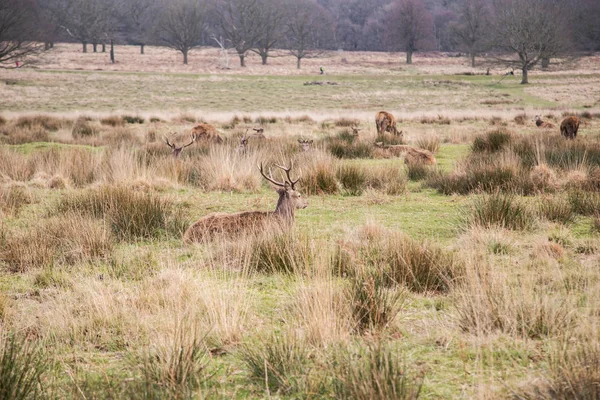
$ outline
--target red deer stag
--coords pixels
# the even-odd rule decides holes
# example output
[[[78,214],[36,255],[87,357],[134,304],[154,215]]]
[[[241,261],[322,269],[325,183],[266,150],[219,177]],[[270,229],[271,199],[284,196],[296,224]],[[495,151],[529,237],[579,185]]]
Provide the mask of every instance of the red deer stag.
[[[407,164],[416,164],[433,165],[437,164],[435,157],[430,151],[422,149],[418,149],[410,146],[404,145],[385,145],[381,142],[378,142],[374,145],[377,147],[386,150],[389,154],[397,157],[404,154],[404,162]]]
[[[561,123],[560,128],[561,135],[569,139],[574,139],[576,138],[580,122],[578,118],[574,116],[566,117]]]
[[[194,140],[201,141],[206,141],[218,143],[222,143],[223,140],[218,133],[215,127],[209,124],[203,123],[199,124],[192,129],[191,134]]]
[[[535,122],[537,127],[545,129],[552,129],[556,127],[551,123],[543,121],[539,115],[535,117]]]
[[[389,132],[399,136],[403,135],[402,131],[398,131],[396,127],[396,122],[395,118],[391,113],[384,111],[379,111],[376,116],[376,123],[377,131],[378,135],[382,135],[386,132]]]
[[[264,173],[262,163],[259,167],[259,171],[264,178],[278,187],[277,191],[279,198],[275,211],[250,211],[231,214],[221,213],[214,213],[202,218],[189,227],[182,238],[187,243],[200,242],[211,239],[218,235],[224,235],[228,237],[244,233],[258,232],[265,229],[271,222],[289,228],[294,222],[296,209],[305,209],[309,203],[301,197],[295,186],[301,178],[293,180],[290,175],[291,167],[279,166],[285,173],[287,178],[282,182],[276,181],[269,170],[268,176]]]
[[[196,139],[193,136],[189,144],[178,147],[174,143],[170,143],[169,139],[165,137],[165,141],[168,146],[172,149],[172,155],[176,158],[178,158],[183,149],[191,145],[195,142]]]
[[[298,139],[298,143],[299,143],[303,151],[306,152],[310,151],[311,147],[313,143],[313,140]]]

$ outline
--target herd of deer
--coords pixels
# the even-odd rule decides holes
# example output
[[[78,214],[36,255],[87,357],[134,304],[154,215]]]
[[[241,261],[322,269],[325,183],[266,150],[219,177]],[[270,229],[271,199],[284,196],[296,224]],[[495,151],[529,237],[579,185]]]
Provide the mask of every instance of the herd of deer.
[[[222,213],[212,213],[200,219],[191,225],[184,234],[183,238],[186,243],[209,241],[219,234],[229,238],[244,233],[260,232],[272,224],[287,228],[293,224],[295,216],[295,210],[306,208],[308,203],[295,188],[301,177],[292,180],[291,173],[293,163],[289,167],[283,166],[276,166],[285,172],[286,178],[281,182],[274,179],[270,170],[268,175],[265,174],[262,163],[258,169],[264,178],[277,187],[279,197],[275,211],[249,211],[230,214]],[[393,155],[405,154],[405,162],[412,163],[435,164],[436,160],[431,152],[404,145],[388,145],[378,142],[377,147],[386,149]],[[216,128],[208,124],[200,124],[193,128],[191,142],[183,146],[178,147],[166,140],[168,146],[172,149],[175,156],[179,155],[183,149],[198,140],[206,140],[222,144],[222,139],[218,134]],[[404,132],[397,130],[395,117],[390,113],[383,111],[376,114],[376,124],[378,136],[387,132],[402,137]],[[580,122],[577,117],[572,116],[564,119],[560,125],[561,134],[571,140],[576,137]],[[543,128],[555,128],[552,124],[542,121],[540,117],[536,116],[536,126]],[[239,150],[245,152],[249,137],[246,132],[241,139]],[[265,139],[263,128],[254,128],[255,133],[250,135],[259,139]],[[304,151],[308,151],[313,141],[309,140],[298,140]],[[352,127],[353,135],[358,136],[359,128]]]

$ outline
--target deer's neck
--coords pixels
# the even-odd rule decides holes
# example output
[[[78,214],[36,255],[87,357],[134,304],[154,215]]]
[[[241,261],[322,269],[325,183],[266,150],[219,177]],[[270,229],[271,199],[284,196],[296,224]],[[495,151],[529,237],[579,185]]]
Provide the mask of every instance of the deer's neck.
[[[285,220],[290,222],[294,220],[295,214],[295,208],[288,196],[284,193],[280,195],[274,214]]]

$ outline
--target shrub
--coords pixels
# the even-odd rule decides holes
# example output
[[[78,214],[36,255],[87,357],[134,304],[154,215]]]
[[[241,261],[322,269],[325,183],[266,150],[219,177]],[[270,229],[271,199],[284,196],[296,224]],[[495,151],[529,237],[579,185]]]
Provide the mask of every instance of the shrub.
[[[287,273],[291,274],[302,273],[306,271],[307,267],[312,261],[313,255],[308,242],[297,238],[292,233],[282,230],[275,226],[254,238],[250,238],[250,264],[253,269],[258,272],[273,273]]]
[[[423,383],[423,374],[413,374],[407,367],[404,361],[390,346],[380,341],[358,351],[353,351],[346,348],[338,350],[334,355],[332,369],[334,373],[333,382],[335,398],[340,399],[374,400],[395,399],[419,399]]]
[[[469,226],[498,227],[514,230],[524,230],[530,228],[536,222],[535,217],[526,206],[513,195],[497,191],[487,195],[480,196],[464,211],[466,221]]]
[[[344,140],[338,138],[334,138],[329,140],[327,144],[328,148],[332,155],[338,158],[344,158],[348,159],[355,158],[372,158],[372,154],[373,148],[371,144],[356,140],[350,143]]]
[[[15,126],[19,128],[27,128],[32,129],[37,127],[41,127],[45,130],[50,131],[56,131],[60,129],[63,125],[63,121],[57,118],[51,116],[45,115],[35,115],[33,116],[25,116],[19,117],[15,123]]]
[[[511,143],[512,139],[512,135],[507,130],[503,129],[498,129],[487,132],[483,135],[477,136],[474,140],[471,149],[474,153],[481,152],[486,152],[491,153],[498,152],[504,149]]]
[[[402,168],[400,168],[396,165],[392,164],[388,164],[383,166],[377,166],[369,169],[367,173],[367,186],[375,190],[381,191],[388,195],[398,195],[406,191],[407,178]]]
[[[565,197],[545,197],[540,200],[539,207],[540,215],[550,221],[566,224],[572,222],[575,216],[572,205]]]
[[[435,154],[439,151],[440,145],[440,137],[436,135],[428,135],[417,138],[416,145],[419,148],[427,150]]]
[[[108,125],[114,127],[121,126],[125,123],[123,117],[117,116],[110,116],[101,119],[100,122],[103,125]]]
[[[522,113],[515,116],[514,121],[519,125],[525,125],[527,121],[527,115],[524,113]]]
[[[367,331],[375,331],[386,328],[390,322],[392,322],[402,308],[405,296],[402,290],[387,287],[381,279],[374,274],[358,274],[353,279],[347,296],[351,305],[351,312],[354,328],[359,333],[363,333]]]
[[[14,335],[3,333],[0,339],[0,399],[10,399],[19,400],[32,399],[43,397],[45,393],[44,386],[44,382],[42,378],[45,373],[49,372],[52,366],[48,356],[43,347],[34,344],[24,339],[19,338]]]
[[[169,201],[161,199],[155,195],[137,192],[124,187],[104,186],[97,190],[90,190],[65,197],[58,203],[58,212],[77,212],[97,218],[104,218],[114,235],[119,239],[129,240],[136,239],[145,239],[157,237],[165,230],[171,234],[178,235],[182,224],[176,223],[181,217],[175,212],[173,204]],[[168,229],[174,227],[175,231]]]
[[[302,177],[302,191],[308,195],[334,194],[338,192],[338,185],[336,179],[334,166],[330,163],[322,162],[318,162],[309,169],[304,169]]]
[[[11,186],[7,187],[0,187],[0,210],[2,213],[13,214],[18,214],[19,210],[24,206],[32,203],[33,199],[31,195],[28,190],[22,187],[16,186]]]
[[[413,181],[417,181],[425,179],[428,175],[431,168],[428,166],[420,162],[407,162],[406,165],[408,173],[408,178]]]
[[[357,126],[361,122],[360,121],[356,119],[346,118],[342,118],[339,118],[334,121],[334,125],[338,127],[350,127]]]
[[[131,393],[125,397],[134,398],[143,394],[143,398],[157,398],[184,399],[191,398],[213,375],[208,369],[208,352],[203,342],[205,336],[200,336],[196,327],[177,326],[172,336],[168,337],[165,343],[155,345],[133,359],[137,361],[135,367],[141,377],[130,389]]]
[[[129,124],[143,124],[144,122],[144,118],[137,116],[133,116],[125,115],[123,116],[122,117],[123,121]]]
[[[365,171],[360,166],[352,165],[341,165],[337,170],[336,175],[345,193],[351,196],[358,196],[362,194],[366,186],[367,179]]]
[[[384,134],[380,135],[379,134],[376,136],[375,143],[381,142],[386,145],[401,145],[405,144],[404,137],[402,136],[392,134],[385,132]]]
[[[310,352],[305,342],[291,334],[273,334],[257,343],[246,343],[240,350],[241,358],[249,369],[252,377],[257,381],[268,386],[269,391],[284,394],[302,391],[303,380],[306,379],[306,369],[310,362]]]
[[[600,212],[593,217],[592,224],[592,229],[591,227],[592,232],[595,232],[600,233]]]
[[[254,122],[261,125],[272,124],[277,123],[278,119],[278,118],[274,116],[268,117],[262,116],[260,116],[255,118]]]
[[[87,117],[81,116],[75,122],[72,129],[72,134],[73,138],[77,139],[78,138],[94,136],[98,134],[98,130],[91,124],[91,119]]]
[[[576,189],[568,192],[568,200],[572,207],[573,211],[579,214],[589,216],[596,214],[600,208],[600,193],[596,192],[592,192]]]

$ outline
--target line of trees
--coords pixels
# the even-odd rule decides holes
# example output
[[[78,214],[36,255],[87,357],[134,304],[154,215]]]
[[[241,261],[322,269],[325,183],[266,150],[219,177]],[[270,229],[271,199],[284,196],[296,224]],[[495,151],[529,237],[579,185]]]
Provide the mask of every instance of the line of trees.
[[[298,69],[302,60],[333,49],[406,52],[406,62],[411,64],[414,52],[431,50],[464,52],[475,67],[479,55],[486,53],[501,62],[521,69],[526,82],[527,71],[539,64],[544,68],[555,57],[572,51],[600,51],[600,2],[596,0],[0,0],[0,61],[21,57],[39,49],[36,43],[42,42],[47,50],[58,40],[77,41],[84,51],[105,51],[105,44],[114,42],[139,45],[142,55],[147,44],[168,46],[182,53],[183,62],[187,64],[189,51],[198,46],[216,45],[237,55],[241,66],[245,66],[247,56],[251,51],[259,54],[263,64],[267,64],[274,49],[285,50],[296,57]],[[24,50],[16,52],[14,46]]]

